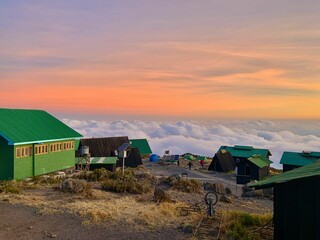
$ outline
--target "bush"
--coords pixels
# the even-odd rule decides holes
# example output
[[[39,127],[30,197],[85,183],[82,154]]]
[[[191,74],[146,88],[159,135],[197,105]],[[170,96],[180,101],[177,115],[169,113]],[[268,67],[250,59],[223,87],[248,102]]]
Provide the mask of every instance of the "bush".
[[[138,182],[133,179],[129,181],[122,179],[108,179],[103,182],[101,186],[102,186],[102,189],[109,191],[120,193],[125,192],[135,194],[149,193],[152,189],[150,183],[150,182],[142,180]]]
[[[22,187],[20,183],[21,182],[18,182],[14,180],[12,181],[1,181],[0,184],[0,193],[4,192],[7,193],[20,194],[22,191]]]
[[[51,175],[50,176],[46,175],[44,176],[36,176],[32,178],[32,182],[36,184],[43,185],[48,185],[59,184],[63,181],[61,180],[63,179],[55,177]]]
[[[92,181],[102,181],[108,179],[113,173],[109,171],[104,168],[98,168],[100,169],[96,169],[91,172],[87,173],[85,172],[80,175],[81,177],[79,178],[87,179],[85,180]]]
[[[180,178],[180,179],[176,180],[178,181],[173,182],[172,187],[177,190],[189,193],[200,193],[202,188],[201,187],[201,183],[198,181],[193,179],[189,180],[190,179],[184,180]]]

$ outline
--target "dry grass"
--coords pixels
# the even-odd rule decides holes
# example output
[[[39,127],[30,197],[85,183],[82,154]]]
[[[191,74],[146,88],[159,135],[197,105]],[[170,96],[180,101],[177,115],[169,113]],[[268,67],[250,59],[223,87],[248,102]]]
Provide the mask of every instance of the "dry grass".
[[[183,203],[165,203],[158,205],[152,201],[152,195],[121,195],[94,189],[92,193],[92,197],[89,199],[81,195],[67,194],[54,191],[50,189],[38,189],[16,195],[17,194],[4,193],[0,194],[0,200],[4,200],[14,204],[18,203],[38,208],[37,213],[43,215],[67,212],[80,215],[84,218],[83,224],[100,223],[110,220],[116,224],[121,222],[131,224],[137,227],[148,227],[154,229],[168,226],[177,227],[183,224],[195,224],[200,216],[196,213],[185,216],[180,216],[179,208],[186,205]]]
[[[237,240],[244,239],[253,240],[257,240],[261,239],[258,233],[251,231],[254,229],[260,228],[268,223],[272,218],[272,214],[251,214],[243,212],[235,211],[224,211],[223,214],[223,218],[224,220],[221,229],[222,233],[229,239],[233,239]]]

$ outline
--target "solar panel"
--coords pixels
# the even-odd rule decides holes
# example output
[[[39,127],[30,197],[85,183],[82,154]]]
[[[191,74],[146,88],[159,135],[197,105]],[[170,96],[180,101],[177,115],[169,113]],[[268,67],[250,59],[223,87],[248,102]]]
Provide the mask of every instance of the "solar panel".
[[[128,150],[129,146],[130,148],[130,143],[125,143],[121,145],[118,149],[119,152],[124,152],[122,151]]]

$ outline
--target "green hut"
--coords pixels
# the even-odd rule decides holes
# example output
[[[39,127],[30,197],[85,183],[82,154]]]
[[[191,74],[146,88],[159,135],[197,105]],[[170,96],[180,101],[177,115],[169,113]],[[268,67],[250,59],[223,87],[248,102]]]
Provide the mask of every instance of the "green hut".
[[[76,166],[75,165],[75,150],[79,142],[78,139],[83,136],[45,111],[39,110],[13,109],[1,109],[0,111],[0,180],[21,179],[44,174]]]
[[[141,158],[149,158],[152,153],[152,151],[148,142],[147,139],[130,139],[130,142],[131,148],[138,148],[139,152],[140,152]]]
[[[315,162],[315,163],[292,170],[249,185],[249,187],[260,189],[273,187],[274,197],[274,240],[284,240],[301,239],[316,240],[320,239],[320,231],[319,227],[320,223],[320,161]]]

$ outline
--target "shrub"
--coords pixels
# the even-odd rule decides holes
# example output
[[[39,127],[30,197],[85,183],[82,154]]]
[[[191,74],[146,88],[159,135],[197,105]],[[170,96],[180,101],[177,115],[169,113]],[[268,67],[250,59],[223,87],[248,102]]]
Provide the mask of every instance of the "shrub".
[[[50,176],[46,175],[44,176],[36,176],[32,178],[32,182],[36,183],[34,184],[47,185],[60,184],[63,180],[63,179],[55,177],[51,175]]]
[[[87,174],[85,179],[89,181],[102,181],[109,178],[112,174],[113,173],[109,171],[104,168],[98,168],[100,169],[96,169],[91,172]]]
[[[20,182],[14,180],[12,181],[1,181],[0,184],[0,193],[5,192],[5,193],[9,193],[18,194],[22,192],[22,184],[21,186]]]
[[[177,190],[189,193],[200,193],[202,188],[201,187],[201,183],[198,181],[193,179],[189,180],[190,179],[184,180],[180,178],[181,179],[179,179],[173,183],[172,187]]]
[[[136,180],[132,179],[130,181],[122,179],[108,179],[103,182],[101,186],[102,186],[102,189],[109,191],[115,192],[119,193],[124,192],[135,194],[149,193],[152,189],[150,183],[147,181],[142,181],[142,180],[138,182]]]

